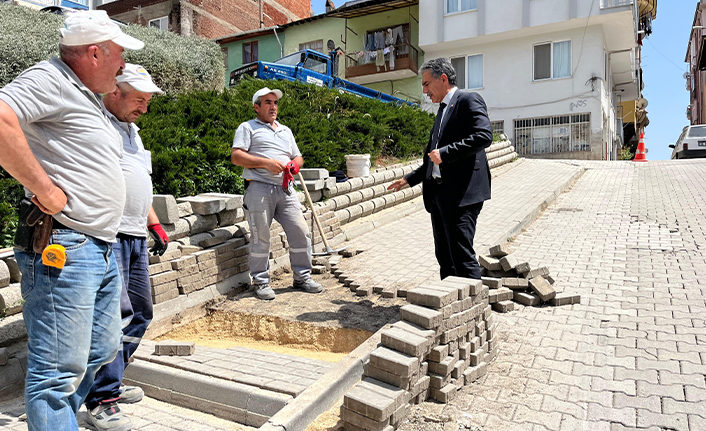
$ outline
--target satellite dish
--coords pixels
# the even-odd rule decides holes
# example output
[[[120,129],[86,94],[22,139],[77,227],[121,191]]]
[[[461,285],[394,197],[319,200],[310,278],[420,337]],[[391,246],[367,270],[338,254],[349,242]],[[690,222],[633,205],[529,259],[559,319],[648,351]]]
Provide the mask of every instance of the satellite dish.
[[[690,79],[690,72],[686,72],[683,74],[683,78],[686,79]]]
[[[638,109],[644,109],[648,106],[648,102],[647,99],[643,98],[640,98],[636,103],[637,110]]]
[[[335,42],[333,40],[329,39],[327,43],[327,48],[330,52],[331,51],[335,49]]]

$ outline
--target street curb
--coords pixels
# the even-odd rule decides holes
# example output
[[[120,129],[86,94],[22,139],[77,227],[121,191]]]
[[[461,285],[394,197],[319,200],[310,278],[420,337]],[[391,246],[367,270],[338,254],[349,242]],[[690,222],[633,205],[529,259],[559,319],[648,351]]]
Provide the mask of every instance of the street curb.
[[[302,431],[321,414],[325,412],[347,392],[350,388],[361,380],[364,374],[364,365],[371,353],[381,341],[381,333],[390,327],[390,324],[384,326],[349,354],[334,365],[322,376],[292,401],[273,416],[263,425],[258,429],[265,431]]]

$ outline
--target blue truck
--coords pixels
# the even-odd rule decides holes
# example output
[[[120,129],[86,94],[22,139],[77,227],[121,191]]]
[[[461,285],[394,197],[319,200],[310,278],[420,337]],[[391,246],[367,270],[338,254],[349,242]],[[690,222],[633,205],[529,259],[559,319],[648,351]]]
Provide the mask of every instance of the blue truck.
[[[229,87],[235,86],[241,78],[247,75],[262,79],[273,79],[295,81],[299,81],[319,86],[342,90],[360,96],[376,99],[385,102],[391,102],[399,104],[418,105],[337,77],[333,71],[338,51],[332,51],[330,56],[309,49],[305,49],[281,58],[272,62],[264,62],[260,61],[247,64],[230,72]]]

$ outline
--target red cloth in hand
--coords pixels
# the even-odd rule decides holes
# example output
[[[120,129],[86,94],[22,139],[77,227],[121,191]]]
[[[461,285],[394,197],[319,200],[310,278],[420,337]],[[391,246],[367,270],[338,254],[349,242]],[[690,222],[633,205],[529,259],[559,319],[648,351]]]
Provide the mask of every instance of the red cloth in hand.
[[[283,172],[283,180],[282,187],[284,191],[289,193],[289,187],[290,183],[292,183],[294,179],[293,175],[298,174],[300,168],[297,163],[293,159],[288,163],[287,163]]]
[[[149,251],[155,255],[163,255],[167,250],[169,239],[166,233],[163,229],[160,223],[156,223],[148,226],[148,230],[153,239],[155,244]]]

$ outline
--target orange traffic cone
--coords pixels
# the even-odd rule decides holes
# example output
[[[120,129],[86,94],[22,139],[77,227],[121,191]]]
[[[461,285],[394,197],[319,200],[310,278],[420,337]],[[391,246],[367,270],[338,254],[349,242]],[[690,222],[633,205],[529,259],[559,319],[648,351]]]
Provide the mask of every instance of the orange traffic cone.
[[[633,160],[635,162],[647,162],[645,145],[644,142],[644,132],[641,132],[640,138],[638,143],[637,150],[635,156]]]

